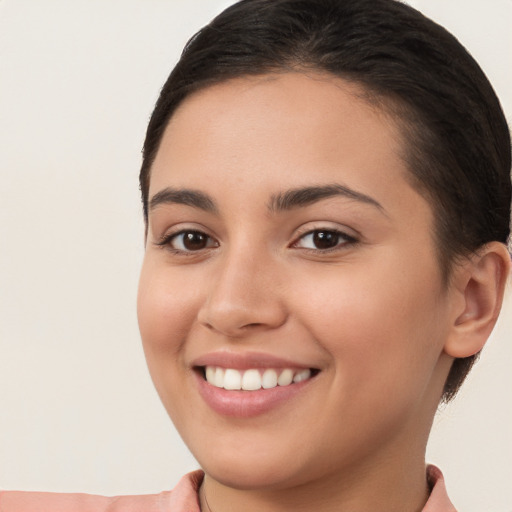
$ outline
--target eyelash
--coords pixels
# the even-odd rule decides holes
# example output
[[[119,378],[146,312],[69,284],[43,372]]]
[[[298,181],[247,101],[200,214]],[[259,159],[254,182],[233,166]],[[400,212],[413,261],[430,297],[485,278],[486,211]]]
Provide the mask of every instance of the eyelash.
[[[319,253],[324,254],[341,250],[345,247],[354,245],[359,242],[357,238],[337,229],[329,228],[314,228],[316,229],[311,229],[301,234],[291,246],[299,249],[317,254]],[[320,235],[321,233],[336,236],[337,244],[332,247],[321,249],[323,248],[308,248],[306,247],[302,248],[298,247],[299,242],[304,240],[308,236]]]
[[[307,231],[301,234],[296,239],[290,246],[301,250],[317,254],[323,254],[338,251],[347,246],[354,245],[359,242],[357,238],[337,229],[323,228],[315,228]],[[182,236],[187,235],[199,235],[205,237],[210,241],[214,240],[211,236],[199,230],[191,229],[187,229],[165,235],[155,244],[166,248],[175,254],[182,256],[193,256],[207,249],[218,247],[218,243],[195,250],[185,250],[172,247],[172,242]],[[321,233],[336,236],[337,242],[335,246],[327,248],[315,248],[299,247],[299,242],[304,240],[308,236],[320,235]]]
[[[165,235],[156,243],[157,246],[164,247],[171,251],[174,254],[182,256],[193,256],[199,253],[203,250],[218,246],[218,244],[211,246],[207,246],[204,248],[196,250],[185,250],[172,247],[172,242],[177,239],[181,236],[187,235],[199,235],[206,238],[209,242],[213,240],[213,238],[202,231],[195,229],[186,229]]]

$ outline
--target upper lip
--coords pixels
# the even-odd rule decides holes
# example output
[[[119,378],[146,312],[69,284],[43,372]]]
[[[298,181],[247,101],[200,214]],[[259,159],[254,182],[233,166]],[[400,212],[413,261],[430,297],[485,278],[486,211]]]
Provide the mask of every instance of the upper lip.
[[[280,368],[305,369],[312,368],[312,366],[288,359],[275,356],[271,354],[255,352],[251,352],[237,353],[225,351],[217,351],[206,354],[195,359],[192,363],[192,367],[219,366],[217,367],[228,368],[243,370],[254,368]]]

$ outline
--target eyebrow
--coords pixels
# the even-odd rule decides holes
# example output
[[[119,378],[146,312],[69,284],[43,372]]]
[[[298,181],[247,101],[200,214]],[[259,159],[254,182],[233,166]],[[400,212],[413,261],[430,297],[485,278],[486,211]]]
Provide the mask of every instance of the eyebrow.
[[[214,213],[218,212],[216,205],[212,198],[206,194],[200,191],[191,189],[177,189],[170,187],[168,187],[156,193],[151,199],[149,203],[149,210],[152,211],[158,206],[164,204],[180,204],[189,206],[203,210],[207,212]]]
[[[310,205],[316,202],[332,197],[340,196],[374,206],[385,213],[385,210],[380,203],[373,198],[367,195],[340,184],[328,184],[326,185],[301,187],[289,190],[272,195],[270,200],[267,206],[270,212],[276,213]],[[181,204],[203,210],[210,213],[218,213],[218,209],[214,200],[207,193],[192,189],[176,189],[172,187],[167,187],[156,193],[151,199],[149,203],[149,211],[154,210],[158,206],[164,204]]]
[[[367,195],[340,184],[328,184],[319,186],[310,186],[289,190],[272,196],[268,206],[269,210],[273,212],[278,212],[290,210],[299,207],[303,207],[327,198],[339,196],[358,201],[375,207],[385,213],[385,210],[380,203],[373,198]]]

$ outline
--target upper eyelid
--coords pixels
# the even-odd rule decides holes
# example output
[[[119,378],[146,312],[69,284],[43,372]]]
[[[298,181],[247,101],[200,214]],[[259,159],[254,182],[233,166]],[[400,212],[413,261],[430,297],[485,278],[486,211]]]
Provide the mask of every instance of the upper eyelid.
[[[303,224],[303,225],[296,230],[294,235],[292,239],[297,240],[301,237],[316,231],[322,231],[335,232],[352,239],[358,239],[362,238],[361,233],[357,230],[353,228],[349,228],[348,226],[330,225],[327,223],[321,221],[317,222],[313,221],[313,222]]]
[[[349,234],[342,230],[336,229],[329,229],[315,228],[317,229],[312,229],[305,232],[297,236],[292,243],[292,245],[296,245],[299,241],[307,236],[311,235],[316,232],[325,232],[334,233],[347,240],[348,242],[353,241],[358,241],[358,237]]]
[[[197,232],[216,240],[218,239],[210,230],[205,227],[201,225],[194,225],[193,223],[189,224],[185,222],[182,222],[163,230],[162,235],[153,235],[156,241],[168,240],[177,235],[188,232]]]
[[[298,235],[298,238],[301,238],[307,235],[314,234],[312,233],[319,232],[324,232],[335,233],[348,238],[355,238],[355,236],[351,235],[344,230],[335,228],[312,228],[314,229],[309,229]]]

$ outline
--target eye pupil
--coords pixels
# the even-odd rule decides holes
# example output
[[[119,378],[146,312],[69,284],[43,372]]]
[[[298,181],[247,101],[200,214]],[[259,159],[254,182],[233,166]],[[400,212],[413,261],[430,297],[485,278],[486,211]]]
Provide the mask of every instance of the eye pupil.
[[[313,234],[313,241],[315,246],[320,249],[328,249],[336,246],[339,242],[339,236],[336,232],[322,231],[318,231]]]
[[[207,236],[199,232],[193,232],[188,232],[184,234],[183,239],[183,244],[186,249],[191,251],[196,250],[204,249],[207,245]]]

